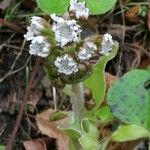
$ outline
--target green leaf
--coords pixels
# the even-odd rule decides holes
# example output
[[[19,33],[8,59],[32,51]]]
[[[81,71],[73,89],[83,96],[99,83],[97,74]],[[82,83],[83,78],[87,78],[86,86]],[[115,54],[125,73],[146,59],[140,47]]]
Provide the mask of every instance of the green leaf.
[[[88,118],[84,118],[84,119],[76,121],[76,123],[69,125],[68,128],[60,128],[65,134],[69,136],[69,139],[73,140],[71,141],[75,141],[77,140],[79,142],[83,149],[90,150],[94,150],[98,149],[98,148],[100,145],[99,141],[98,143],[98,138],[99,132],[97,128],[93,122],[91,122]]]
[[[83,81],[84,86],[88,88],[92,91],[93,97],[96,103],[95,107],[93,108],[98,108],[100,103],[104,98],[106,89],[105,78],[105,69],[107,62],[113,58],[114,58],[117,53],[118,49],[118,43],[116,43],[111,52],[109,55],[102,56],[99,61],[97,65],[94,68],[91,76]]]
[[[68,136],[73,139],[77,139],[81,137],[81,134],[79,130],[77,129],[71,128],[73,127],[69,127],[67,128],[60,128],[63,132],[64,133]]]
[[[5,146],[4,145],[0,145],[0,150],[5,150]]]
[[[40,9],[47,13],[51,13],[49,14],[53,13],[60,14],[58,15],[65,13],[67,11],[69,4],[69,0],[37,0],[37,4]]]
[[[79,141],[82,146],[84,150],[95,150],[99,148],[100,144],[97,142],[99,141],[97,141],[91,137],[85,134],[82,134],[82,136],[79,140]]]
[[[107,106],[103,106],[97,110],[95,114],[96,114],[96,117],[100,119],[101,122],[105,124],[105,123],[109,123],[109,122],[113,121],[114,117],[114,116],[109,107]]]
[[[107,96],[107,100],[108,104],[116,117],[122,121],[128,124],[134,124],[142,126],[148,129],[150,129],[150,98],[149,93],[145,88],[146,82],[150,80],[150,74],[148,71],[144,70],[135,69],[127,73],[117,81],[114,84],[109,90]]]
[[[82,0],[80,1],[85,1],[88,8],[90,9],[91,13],[92,14],[96,15],[97,14],[103,14],[112,9],[115,4],[117,0],[107,0],[107,3],[106,0]]]
[[[67,114],[61,111],[57,111],[53,113],[49,116],[49,121],[56,121],[64,118],[67,117]]]
[[[111,140],[122,142],[126,141],[135,140],[141,138],[146,138],[150,137],[150,133],[144,128],[140,126],[132,124],[133,125],[123,125],[119,126],[117,130],[113,133],[111,138],[113,139]]]

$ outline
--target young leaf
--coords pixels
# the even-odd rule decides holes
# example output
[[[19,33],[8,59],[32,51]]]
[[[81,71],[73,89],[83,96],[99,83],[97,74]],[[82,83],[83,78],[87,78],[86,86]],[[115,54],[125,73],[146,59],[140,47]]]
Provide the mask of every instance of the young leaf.
[[[113,49],[109,55],[102,56],[99,61],[99,62],[95,67],[93,70],[92,75],[90,77],[83,81],[84,86],[88,88],[92,91],[93,97],[96,103],[95,107],[93,108],[98,108],[100,103],[104,98],[106,89],[105,78],[105,67],[108,61],[115,57],[116,53],[117,55],[118,47],[118,43],[116,43]]]
[[[47,13],[55,13],[60,15],[61,14],[65,13],[65,11],[67,11],[69,4],[69,0],[37,0],[37,4],[40,9]]]
[[[107,3],[106,0],[79,0],[81,1],[85,1],[87,5],[87,6],[90,10],[91,14],[95,14],[93,15],[99,14],[103,14],[110,10],[111,8],[112,10],[112,8],[115,4],[117,0],[107,0]]]
[[[149,92],[145,89],[146,81],[150,80],[150,76],[149,72],[145,70],[140,70],[136,69],[127,73],[119,80],[115,82],[113,86],[109,89],[107,96],[107,100],[108,104],[111,108],[112,111],[117,118],[124,122],[128,124],[134,124],[142,126],[148,129],[150,129],[150,117],[149,119],[150,113],[150,99]]]
[[[126,141],[135,140],[141,138],[146,138],[150,137],[150,133],[146,129],[142,127],[137,125],[132,124],[130,125],[123,125],[119,126],[117,130],[113,133],[111,138],[113,139],[111,140],[122,142]]]
[[[96,114],[96,117],[100,119],[101,122],[106,123],[110,122],[114,119],[114,115],[113,114],[108,106],[103,106],[101,107],[97,110],[95,114]]]

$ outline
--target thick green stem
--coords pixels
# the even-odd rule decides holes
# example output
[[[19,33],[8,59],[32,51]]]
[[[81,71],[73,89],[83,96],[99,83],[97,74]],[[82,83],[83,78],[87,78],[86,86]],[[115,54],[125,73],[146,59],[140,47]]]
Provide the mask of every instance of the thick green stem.
[[[73,83],[72,87],[74,94],[71,98],[72,108],[74,121],[76,121],[82,118],[82,113],[84,109],[85,101],[84,96],[83,85],[81,81],[80,83],[74,84]]]

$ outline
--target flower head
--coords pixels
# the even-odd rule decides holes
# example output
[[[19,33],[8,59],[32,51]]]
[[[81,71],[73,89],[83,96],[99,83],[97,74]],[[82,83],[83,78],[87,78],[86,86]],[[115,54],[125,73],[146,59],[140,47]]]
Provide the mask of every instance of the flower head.
[[[50,42],[49,44],[45,37],[41,36],[36,36],[38,37],[34,37],[34,38],[31,42],[29,53],[32,55],[37,55],[43,57],[45,57],[49,55],[50,51],[50,46],[51,48]]]
[[[78,53],[78,58],[81,60],[86,60],[92,57],[92,56],[95,52],[97,50],[97,46],[92,42],[85,42],[83,46],[84,47],[81,47],[79,52]]]
[[[114,42],[111,35],[107,33],[108,34],[104,34],[102,42],[102,51],[100,51],[101,54],[108,55],[111,50],[112,50],[112,46],[114,45]]]
[[[75,14],[77,19],[81,18],[82,17],[86,19],[88,18],[89,14],[89,10],[90,9],[86,8],[85,3],[85,1],[81,2],[77,2],[77,0],[70,0],[70,6],[69,11],[73,11]]]
[[[42,18],[40,17],[35,16],[31,17],[31,22],[30,26],[27,27],[27,31],[28,30],[26,34],[24,36],[27,40],[27,41],[31,40],[35,37],[40,35],[42,30],[46,27],[49,26],[48,22]]]
[[[61,73],[63,73],[67,75],[70,75],[77,72],[78,71],[78,67],[76,62],[74,61],[72,57],[67,54],[65,54],[65,55],[57,57],[57,58],[54,63],[57,68],[58,68],[58,72]]]
[[[58,17],[54,14],[52,14],[51,17],[54,22],[52,28],[52,29],[55,34],[55,38],[57,42],[58,42],[61,47],[65,46],[68,42],[78,42],[80,38],[80,34],[81,30],[80,31],[80,26],[78,25],[77,24],[76,20],[64,20],[63,18],[59,17]]]

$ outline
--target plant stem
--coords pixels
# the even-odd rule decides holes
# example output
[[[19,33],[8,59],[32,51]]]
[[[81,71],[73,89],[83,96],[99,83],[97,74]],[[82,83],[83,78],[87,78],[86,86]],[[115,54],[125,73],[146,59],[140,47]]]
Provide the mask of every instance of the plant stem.
[[[73,117],[74,121],[76,121],[82,118],[82,113],[84,109],[85,101],[84,95],[83,86],[82,82],[75,84],[72,85],[72,87],[74,94],[75,95],[71,96],[72,109],[73,113]]]

